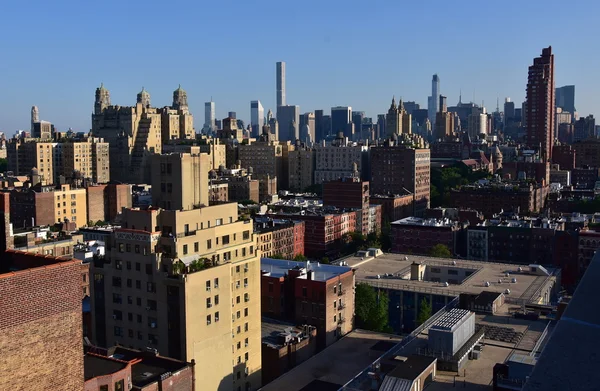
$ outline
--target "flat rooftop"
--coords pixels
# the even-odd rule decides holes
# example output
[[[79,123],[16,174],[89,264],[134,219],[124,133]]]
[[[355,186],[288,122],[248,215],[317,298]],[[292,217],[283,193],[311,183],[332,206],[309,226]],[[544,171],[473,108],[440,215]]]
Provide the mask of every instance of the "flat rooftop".
[[[312,271],[313,275],[312,280],[319,281],[326,281],[330,279],[341,275],[353,269],[347,266],[341,266],[322,264],[318,262],[300,262],[285,260],[266,258],[261,258],[261,269],[265,275],[277,278],[283,277],[285,275],[292,269],[305,269],[305,272]],[[307,279],[307,274],[305,273],[297,278]]]
[[[361,330],[355,330],[350,333],[324,350],[263,387],[261,391],[277,391],[281,390],[292,391],[315,391],[324,389],[328,386],[332,389],[338,389],[353,378],[357,374],[401,340],[400,336]]]
[[[123,369],[127,366],[127,363],[121,362],[111,358],[90,354],[86,354],[84,357],[84,378],[86,381],[93,378],[112,374],[119,371]]]
[[[356,281],[367,283],[373,286],[382,288],[432,293],[438,295],[457,296],[461,293],[479,294],[483,291],[503,293],[509,288],[510,292],[506,298],[521,299],[528,301],[537,300],[537,295],[551,277],[529,273],[529,266],[511,264],[430,257],[407,254],[400,254],[386,253],[376,258],[350,257],[343,259],[349,267],[356,269]],[[410,267],[413,262],[422,263],[430,267],[441,267],[449,269],[472,271],[472,273],[458,284],[450,284],[446,287],[444,283],[429,281],[416,281],[410,280]],[[549,273],[555,272],[552,268],[548,268]],[[520,266],[522,271],[517,271]],[[490,286],[485,286],[487,281]],[[511,282],[515,279],[516,283]]]
[[[418,226],[435,227],[451,227],[457,225],[458,223],[452,220],[446,218],[442,219],[430,218],[425,219],[417,217],[407,217],[402,219],[395,221],[390,224],[395,225]]]
[[[279,336],[287,330],[291,329],[292,333],[302,333],[303,330],[292,323],[282,321],[262,316],[261,321],[261,335],[262,343],[266,344],[273,347],[280,347],[284,345],[280,341]]]

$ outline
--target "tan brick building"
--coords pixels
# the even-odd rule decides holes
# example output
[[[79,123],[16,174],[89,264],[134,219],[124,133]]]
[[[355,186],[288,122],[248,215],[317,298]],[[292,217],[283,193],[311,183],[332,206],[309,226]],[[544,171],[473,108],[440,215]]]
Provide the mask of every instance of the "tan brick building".
[[[208,155],[203,153],[198,154],[176,153],[162,155],[154,155],[152,158],[152,198],[154,205],[162,207],[166,209],[183,209],[188,210],[201,205],[205,206],[209,204],[209,189],[208,182],[209,162]]]
[[[314,184],[315,156],[315,151],[311,148],[302,147],[288,153],[288,166],[289,190],[301,192],[308,187]]]
[[[92,300],[93,334],[100,346],[111,346],[118,343],[140,349],[154,348],[163,355],[196,363],[196,379],[202,379],[202,388],[209,390],[257,390],[261,384],[260,283],[260,266],[253,235],[252,222],[238,221],[237,204],[231,203],[189,210],[125,209],[121,229],[115,229],[111,235],[112,249],[107,252],[104,263],[92,265]]]
[[[0,378],[0,390],[83,390],[84,380],[82,320],[81,287],[81,262],[47,256],[44,257],[11,250],[1,255],[0,276],[0,338],[0,367],[2,371]]]
[[[73,179],[77,176],[83,179],[90,179],[92,183],[108,183],[110,179],[109,144],[100,139],[93,138],[88,138],[87,140],[79,142],[69,142],[63,143],[61,147],[62,165],[60,172],[67,180]]]

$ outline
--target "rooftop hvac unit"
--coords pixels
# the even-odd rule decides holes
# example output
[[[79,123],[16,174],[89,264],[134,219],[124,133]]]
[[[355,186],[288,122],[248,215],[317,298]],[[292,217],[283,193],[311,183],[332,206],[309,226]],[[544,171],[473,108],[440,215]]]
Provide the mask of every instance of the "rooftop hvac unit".
[[[508,271],[506,274],[505,272],[505,277],[509,277],[510,275],[510,274]]]
[[[522,272],[523,268],[522,270],[522,267],[518,267],[518,272]]]
[[[445,282],[444,285],[445,287],[449,287],[449,283],[447,282]]]
[[[490,286],[490,282],[486,281],[484,284],[485,287],[489,287]]]
[[[498,284],[502,284],[502,279],[499,279],[498,282]]]
[[[517,283],[517,279],[516,278],[512,278],[511,282],[513,283]]]
[[[510,295],[510,289],[507,289],[503,292],[508,295],[509,293]]]

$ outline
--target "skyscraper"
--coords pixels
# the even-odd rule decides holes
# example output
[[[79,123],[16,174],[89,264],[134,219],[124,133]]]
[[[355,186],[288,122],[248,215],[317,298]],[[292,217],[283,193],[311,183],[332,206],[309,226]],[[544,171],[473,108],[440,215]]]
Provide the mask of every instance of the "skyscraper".
[[[137,95],[137,103],[142,105],[145,109],[151,107],[150,96],[150,94],[146,91],[144,87],[142,87],[142,89]]]
[[[262,128],[264,124],[264,108],[259,100],[254,100],[256,101],[251,101],[251,119],[252,133],[252,137],[258,137],[262,131]]]
[[[550,161],[552,152],[554,134],[555,109],[554,66],[554,56],[552,53],[551,45],[547,48],[543,48],[541,57],[534,58],[533,64],[529,67],[526,97],[526,109],[525,113],[526,121],[526,142],[529,147],[539,149],[541,158],[545,161]]]
[[[211,100],[210,102],[205,102],[205,117],[204,132],[211,132],[215,131],[215,104],[216,103]]]
[[[285,106],[286,104],[285,78],[286,74],[285,69],[286,65],[285,62],[276,62],[276,78],[277,100],[277,106]],[[282,121],[278,118],[280,122]]]
[[[350,134],[350,127],[348,126],[352,121],[352,107],[336,106],[331,108],[331,124],[332,132],[337,135],[338,133],[342,132],[345,137],[352,139],[353,134]]]
[[[299,138],[299,114],[300,108],[296,105],[287,105],[283,106],[278,106],[277,111],[277,118],[279,129],[279,141],[294,141]]]
[[[434,73],[432,80],[432,94],[429,98],[428,103],[428,117],[432,125],[435,125],[436,118],[436,114],[439,110],[440,85],[440,81],[438,75]]]
[[[30,131],[33,132],[34,127],[34,123],[39,122],[40,122],[39,117],[39,111],[37,106],[32,106],[31,113],[31,126]]]
[[[236,112],[234,111],[229,111],[228,113],[228,117],[230,118],[237,119],[236,114]]]
[[[352,122],[354,125],[354,130],[362,139],[362,126],[365,116],[365,115],[364,111],[354,111],[352,114]]]
[[[300,116],[300,135],[299,139],[303,142],[305,142],[309,139],[311,142],[315,142],[315,129],[316,125],[315,114],[311,112],[307,112]],[[306,129],[305,124],[307,127]]]
[[[566,111],[574,115],[576,111],[575,104],[575,85],[566,85],[568,86],[558,87],[555,91],[556,107],[560,107],[564,111]]]
[[[326,136],[326,134],[324,134],[323,119],[324,114],[323,110],[315,110],[315,127],[314,131],[315,135],[315,142],[321,142]]]
[[[515,103],[511,101],[510,97],[505,98],[504,109],[504,126],[505,126],[511,123],[515,118]]]

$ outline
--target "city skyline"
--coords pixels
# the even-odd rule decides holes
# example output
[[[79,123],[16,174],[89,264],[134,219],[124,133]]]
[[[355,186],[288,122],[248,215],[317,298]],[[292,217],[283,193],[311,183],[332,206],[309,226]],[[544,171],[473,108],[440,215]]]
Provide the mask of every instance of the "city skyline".
[[[88,131],[91,126],[90,114],[93,109],[93,90],[103,82],[111,92],[113,104],[130,105],[135,103],[134,96],[143,86],[152,96],[153,107],[169,106],[172,89],[180,83],[189,92],[189,110],[201,119],[203,104],[212,96],[217,105],[216,119],[224,118],[229,110],[248,123],[250,118],[249,101],[260,99],[265,109],[276,111],[274,62],[286,61],[286,98],[288,104],[299,105],[303,113],[321,108],[327,112],[334,106],[351,106],[373,118],[385,112],[393,95],[398,99],[414,101],[426,108],[432,74],[437,73],[443,81],[440,93],[448,98],[449,105],[455,104],[462,90],[463,101],[484,102],[489,112],[494,111],[496,99],[512,98],[518,108],[524,99],[530,59],[543,47],[551,45],[556,56],[556,86],[575,85],[577,107],[580,117],[596,113],[595,92],[600,86],[591,76],[600,60],[583,37],[592,35],[591,18],[598,5],[572,5],[571,13],[579,15],[577,21],[567,20],[563,30],[541,28],[545,19],[552,16],[551,7],[543,8],[527,3],[517,14],[509,8],[495,10],[494,21],[510,17],[514,25],[527,25],[527,41],[499,28],[490,18],[485,7],[460,7],[467,11],[460,20],[469,20],[469,25],[449,24],[440,16],[458,12],[451,4],[440,4],[431,21],[439,24],[435,35],[420,28],[416,21],[405,27],[407,32],[412,29],[420,35],[409,48],[409,55],[419,61],[401,62],[403,55],[399,54],[383,62],[374,61],[377,52],[398,41],[398,34],[390,31],[387,23],[401,6],[397,4],[373,5],[372,12],[364,14],[352,6],[342,12],[345,19],[362,16],[365,22],[379,21],[369,32],[355,32],[343,26],[323,26],[309,32],[299,27],[306,25],[303,15],[319,26],[340,9],[333,3],[322,5],[318,16],[301,9],[295,19],[275,22],[288,27],[286,37],[272,36],[273,26],[261,27],[254,38],[278,49],[243,64],[203,61],[197,66],[195,61],[179,64],[169,71],[173,64],[168,54],[150,63],[140,72],[139,59],[131,50],[128,40],[116,39],[111,47],[116,61],[108,63],[97,60],[97,45],[89,44],[101,36],[84,28],[98,18],[111,18],[115,27],[112,36],[129,36],[138,26],[121,15],[100,10],[97,14],[86,12],[84,4],[79,20],[60,22],[69,15],[67,7],[59,4],[51,10],[41,6],[24,11],[22,4],[11,4],[4,14],[3,28],[10,32],[24,22],[22,15],[28,15],[29,24],[35,26],[51,12],[56,23],[52,30],[43,34],[34,27],[17,35],[2,49],[6,59],[0,67],[10,78],[4,78],[0,92],[0,102],[7,112],[0,120],[0,129],[10,135],[18,129],[29,129],[31,106],[38,106],[43,119],[53,122],[60,130]],[[205,42],[215,56],[233,49],[237,56],[246,58],[251,49],[245,46],[241,17],[233,17],[231,34],[220,36]],[[194,17],[194,11],[179,18],[166,18],[165,30],[179,28],[190,37],[169,45],[168,52],[174,54],[190,46],[190,41],[219,24],[209,20],[197,34],[188,25]],[[465,31],[478,31],[471,37],[469,47],[459,45],[432,51],[431,43],[440,36],[464,35]],[[371,53],[356,62],[339,62],[339,56],[351,45],[363,45]],[[251,7],[243,3],[238,11],[246,18],[258,14],[276,19],[277,11],[268,7]],[[504,47],[494,55],[482,55],[467,62],[463,60],[474,45]],[[319,61],[311,61],[295,48],[310,44]],[[402,8],[403,13],[429,12],[426,5],[412,4]],[[148,32],[148,39],[169,40],[162,30]],[[145,17],[159,17],[158,7],[146,7]],[[212,11],[219,13],[222,5],[212,4]],[[361,88],[357,89],[354,80],[360,80]],[[42,63],[36,59],[39,55],[47,60]],[[201,46],[202,42],[192,44],[192,49]],[[75,29],[82,30],[81,34],[71,34]]]

